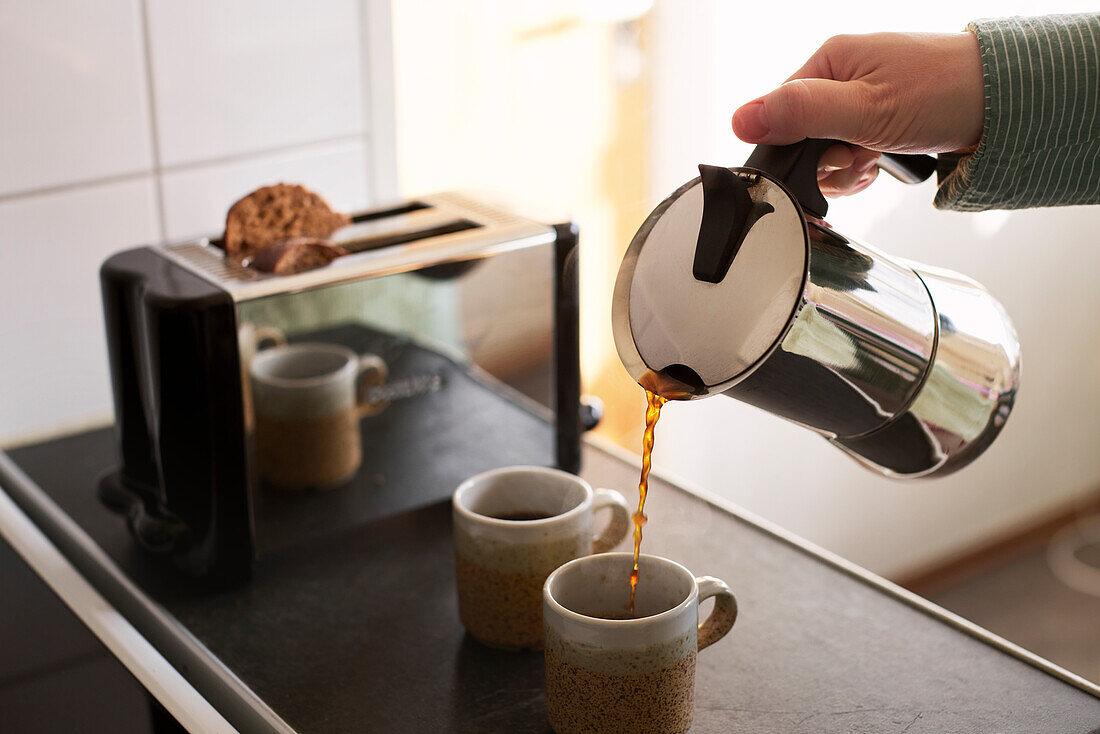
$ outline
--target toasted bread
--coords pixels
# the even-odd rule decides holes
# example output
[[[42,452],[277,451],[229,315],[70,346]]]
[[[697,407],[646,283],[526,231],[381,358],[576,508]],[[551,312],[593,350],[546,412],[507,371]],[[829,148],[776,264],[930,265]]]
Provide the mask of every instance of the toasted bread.
[[[255,250],[251,264],[255,269],[279,275],[286,275],[298,273],[324,266],[341,256],[346,255],[347,251],[342,248],[317,239],[305,238],[291,238],[270,243],[262,246]]]
[[[253,256],[257,249],[277,241],[295,238],[326,238],[340,227],[350,223],[350,218],[332,210],[320,196],[299,185],[279,184],[261,188],[239,200],[231,207],[227,215],[223,245],[228,256],[238,260],[244,260]]]

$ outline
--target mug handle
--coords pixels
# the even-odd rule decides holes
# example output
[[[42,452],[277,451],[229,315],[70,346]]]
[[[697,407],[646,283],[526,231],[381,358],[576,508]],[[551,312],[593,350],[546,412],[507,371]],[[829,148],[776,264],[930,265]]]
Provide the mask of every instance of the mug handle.
[[[715,604],[708,618],[698,626],[698,642],[697,649],[701,650],[718,641],[728,633],[734,624],[738,613],[737,602],[729,586],[721,580],[710,576],[696,577],[699,590],[698,602],[701,604],[705,599],[714,597]]]
[[[594,491],[593,506],[593,512],[605,507],[610,507],[612,511],[612,516],[611,520],[603,531],[593,538],[592,547],[592,553],[602,553],[610,550],[625,538],[629,529],[631,517],[631,510],[625,498],[617,491],[609,489],[598,489]]]
[[[388,375],[388,367],[382,358],[372,354],[364,354],[359,357],[357,384],[357,411],[360,418],[375,415],[381,412],[389,405],[389,401],[370,401],[369,396],[369,388],[383,385]]]
[[[269,340],[273,343],[272,346],[282,346],[286,344],[286,339],[282,331],[275,327],[269,326],[261,326],[254,329],[254,340],[257,351],[261,349],[260,345],[264,342]]]

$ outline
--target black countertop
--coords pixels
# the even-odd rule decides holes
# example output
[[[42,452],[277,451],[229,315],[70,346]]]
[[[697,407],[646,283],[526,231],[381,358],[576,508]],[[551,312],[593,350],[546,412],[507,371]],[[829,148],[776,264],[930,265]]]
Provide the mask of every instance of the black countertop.
[[[151,698],[127,670],[35,573],[9,544],[0,537],[0,730],[8,734],[155,734],[151,719]]]
[[[444,502],[396,515],[261,559],[251,585],[233,592],[208,592],[136,550],[120,520],[97,504],[94,480],[114,462],[111,433],[100,429],[10,451],[13,461],[93,538],[117,566],[201,643],[201,656],[214,655],[292,728],[301,732],[546,732],[541,653],[513,654],[486,649],[466,636],[456,616],[449,505]],[[734,588],[742,611],[732,633],[699,656],[694,732],[1060,732],[1100,733],[1100,699],[1093,696],[739,516],[655,477],[650,494],[644,551],[678,559],[696,573],[720,576]],[[589,444],[582,474],[594,484],[632,493],[637,467]],[[201,674],[202,663],[182,661],[175,666],[240,729],[259,729],[222,704],[231,693]],[[60,546],[62,526],[43,528]],[[13,482],[0,471],[0,487]]]

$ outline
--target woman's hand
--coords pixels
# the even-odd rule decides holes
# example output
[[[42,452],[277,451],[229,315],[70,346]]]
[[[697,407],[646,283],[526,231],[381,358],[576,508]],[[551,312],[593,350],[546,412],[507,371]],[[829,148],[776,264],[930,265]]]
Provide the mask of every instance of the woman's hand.
[[[840,139],[854,145],[829,147],[819,161],[818,177],[823,194],[834,197],[852,194],[864,189],[876,178],[878,152],[931,153],[973,150],[981,137],[984,114],[984,98],[982,64],[976,36],[966,32],[950,34],[910,34],[884,33],[859,36],[839,36],[829,39],[788,81],[774,91],[739,108],[733,116],[733,128],[738,137],[749,143],[788,144],[808,137]]]

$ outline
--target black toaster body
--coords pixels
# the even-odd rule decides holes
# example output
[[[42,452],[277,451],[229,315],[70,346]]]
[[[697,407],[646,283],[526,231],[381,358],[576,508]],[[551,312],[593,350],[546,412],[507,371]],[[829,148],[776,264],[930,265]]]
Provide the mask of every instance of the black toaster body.
[[[119,466],[99,483],[100,498],[125,517],[137,542],[150,552],[170,557],[181,570],[223,586],[247,581],[254,564],[268,554],[446,499],[464,477],[502,465],[531,464],[579,470],[581,419],[578,329],[577,233],[572,225],[544,226],[457,195],[445,194],[353,216],[353,224],[333,236],[352,253],[323,268],[290,276],[265,275],[230,261],[208,240],[128,250],[110,257],[100,269],[115,410]],[[266,486],[257,470],[249,364],[257,353],[285,344],[336,344],[387,364],[383,409],[360,420],[362,462],[353,479],[336,488],[288,493]]]

